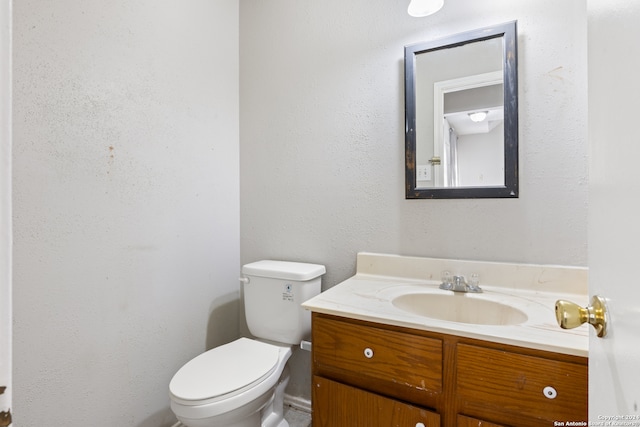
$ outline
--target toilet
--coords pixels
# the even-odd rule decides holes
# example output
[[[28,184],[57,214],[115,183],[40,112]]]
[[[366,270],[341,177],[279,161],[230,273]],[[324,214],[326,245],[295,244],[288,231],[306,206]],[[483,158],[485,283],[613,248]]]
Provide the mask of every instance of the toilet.
[[[172,410],[182,425],[189,427],[289,427],[283,416],[283,406],[284,392],[289,379],[288,360],[292,353],[292,347],[310,336],[311,324],[310,314],[300,304],[321,292],[321,277],[326,271],[323,265],[283,261],[264,260],[244,265],[242,270],[244,289],[245,314],[248,327],[254,339],[244,337],[201,354],[188,362],[172,377],[169,387]]]

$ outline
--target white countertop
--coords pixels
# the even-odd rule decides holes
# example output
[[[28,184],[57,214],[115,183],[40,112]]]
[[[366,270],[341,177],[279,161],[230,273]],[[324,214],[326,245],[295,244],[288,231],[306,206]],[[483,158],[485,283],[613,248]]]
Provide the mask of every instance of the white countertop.
[[[588,300],[586,289],[586,268],[569,267],[505,264],[433,259],[362,253],[358,255],[358,271],[356,275],[303,303],[303,307],[311,311],[374,322],[461,336],[512,345],[578,356],[588,356],[589,324],[570,330],[564,330],[557,326],[554,309],[556,300],[565,299],[586,307]],[[432,278],[440,273],[422,271],[442,268],[443,261],[452,273],[459,274],[470,266],[475,270],[464,272],[469,276],[480,269],[485,277],[493,278],[494,282],[484,283],[481,275],[482,294],[461,294],[473,298],[482,298],[514,307],[526,313],[528,318],[525,322],[515,325],[482,325],[439,320],[408,312],[394,306],[392,300],[399,295],[409,293],[433,293],[452,294],[452,292],[437,289],[441,281]],[[417,277],[400,277],[381,273],[397,273],[402,270],[401,276],[415,276],[417,270],[426,280]],[[527,277],[516,277],[522,271],[526,272]],[[392,268],[385,269],[385,265],[392,267],[402,266],[402,269]],[[505,286],[512,283],[517,287]]]

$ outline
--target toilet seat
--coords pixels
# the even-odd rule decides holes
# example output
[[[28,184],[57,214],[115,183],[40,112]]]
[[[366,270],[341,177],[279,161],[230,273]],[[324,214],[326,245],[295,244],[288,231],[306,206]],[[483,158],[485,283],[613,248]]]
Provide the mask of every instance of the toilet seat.
[[[172,400],[183,405],[202,405],[229,398],[243,392],[268,378],[277,368],[279,357],[280,347],[248,338],[241,338],[235,341],[213,349],[201,354],[185,364],[173,377],[169,386]]]

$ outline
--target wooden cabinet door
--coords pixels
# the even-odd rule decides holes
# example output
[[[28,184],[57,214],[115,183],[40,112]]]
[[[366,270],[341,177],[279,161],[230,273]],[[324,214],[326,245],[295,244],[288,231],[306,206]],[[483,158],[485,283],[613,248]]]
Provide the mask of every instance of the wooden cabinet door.
[[[474,418],[468,417],[461,415],[457,415],[457,427],[505,427],[505,426],[492,423]]]
[[[313,382],[313,417],[313,427],[440,427],[440,416],[434,412],[387,398],[314,375]]]

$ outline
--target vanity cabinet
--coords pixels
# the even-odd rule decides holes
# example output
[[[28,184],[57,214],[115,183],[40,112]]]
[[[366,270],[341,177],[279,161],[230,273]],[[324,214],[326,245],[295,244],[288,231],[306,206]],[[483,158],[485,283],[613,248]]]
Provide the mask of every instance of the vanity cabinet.
[[[553,426],[554,422],[583,421],[587,419],[587,358],[518,347],[450,335],[374,323],[317,313],[312,314],[312,356],[313,364],[312,399],[314,427],[400,426],[435,427],[528,427]]]

